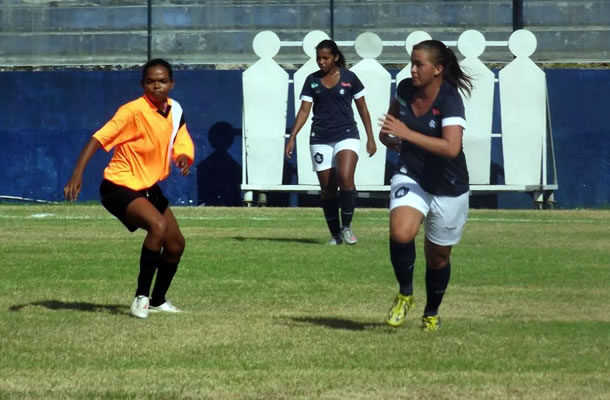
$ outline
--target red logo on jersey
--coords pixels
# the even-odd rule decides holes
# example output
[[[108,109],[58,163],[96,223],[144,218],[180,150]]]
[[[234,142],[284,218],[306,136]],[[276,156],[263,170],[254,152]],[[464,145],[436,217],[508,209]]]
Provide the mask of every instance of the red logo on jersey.
[[[351,83],[347,82],[341,82],[341,86],[346,87],[351,87]]]
[[[441,111],[435,108],[433,108],[432,111],[433,115],[438,115],[442,114],[439,112]]]

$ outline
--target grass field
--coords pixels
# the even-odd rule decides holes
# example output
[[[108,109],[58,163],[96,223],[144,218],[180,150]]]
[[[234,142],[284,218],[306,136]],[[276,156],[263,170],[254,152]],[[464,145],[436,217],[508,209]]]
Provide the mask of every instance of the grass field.
[[[360,241],[356,246],[326,247],[327,234],[320,209],[223,208],[174,208],[187,240],[187,249],[168,297],[186,312],[180,315],[152,315],[145,321],[129,316],[143,232],[128,233],[98,205],[1,205],[0,212],[0,399],[537,399],[609,399],[610,391],[610,211],[472,211],[461,244],[454,249],[452,279],[441,309],[443,330],[433,334],[420,332],[419,323],[425,300],[422,234],[418,239],[418,258],[415,276],[416,309],[405,326],[395,330],[384,325],[384,317],[397,289],[388,255],[388,210],[359,209],[353,225]]]

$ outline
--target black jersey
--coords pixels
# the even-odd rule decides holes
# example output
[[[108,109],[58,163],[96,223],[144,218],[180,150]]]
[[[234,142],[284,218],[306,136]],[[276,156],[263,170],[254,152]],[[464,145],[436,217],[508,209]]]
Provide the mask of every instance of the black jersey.
[[[435,155],[407,141],[402,141],[400,155],[401,165],[400,172],[405,173],[416,181],[427,193],[444,196],[459,196],[469,190],[469,179],[463,148],[455,159],[450,159]],[[396,92],[396,99],[400,105],[399,119],[411,129],[424,135],[441,138],[443,126],[459,125],[465,128],[465,115],[463,101],[456,88],[444,80],[439,92],[430,109],[423,116],[415,117],[411,106],[415,89],[410,78],[400,82]]]
[[[357,99],[365,95],[366,91],[363,85],[354,72],[339,67],[340,77],[338,82],[333,88],[326,88],[321,81],[323,73],[318,71],[309,75],[304,84],[300,97],[302,101],[313,102],[313,118],[310,137],[310,144],[319,144],[335,142],[350,138],[360,139],[352,108],[352,98]]]

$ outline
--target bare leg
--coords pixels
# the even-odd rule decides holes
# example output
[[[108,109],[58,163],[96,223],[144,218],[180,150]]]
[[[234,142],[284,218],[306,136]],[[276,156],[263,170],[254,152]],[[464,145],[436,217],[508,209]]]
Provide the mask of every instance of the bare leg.
[[[336,170],[332,168],[322,171],[318,171],[317,174],[321,189],[321,199],[324,215],[330,232],[333,236],[338,235],[340,230],[339,215],[339,204],[337,194],[337,187]]]
[[[354,151],[348,150],[342,150],[336,154],[336,170],[337,182],[340,189],[346,191],[355,190],[355,184],[354,179],[355,171],[358,159],[358,155]]]

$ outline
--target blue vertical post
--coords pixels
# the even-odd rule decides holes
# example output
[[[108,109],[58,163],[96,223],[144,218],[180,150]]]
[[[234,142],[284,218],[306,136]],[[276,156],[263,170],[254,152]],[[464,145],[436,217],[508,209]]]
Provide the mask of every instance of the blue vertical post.
[[[513,31],[515,31],[523,28],[524,26],[524,12],[523,8],[524,4],[524,0],[513,0]]]
[[[147,61],[151,60],[152,44],[152,0],[148,0],[147,3]]]
[[[333,41],[334,39],[334,0],[330,0],[330,37]]]

